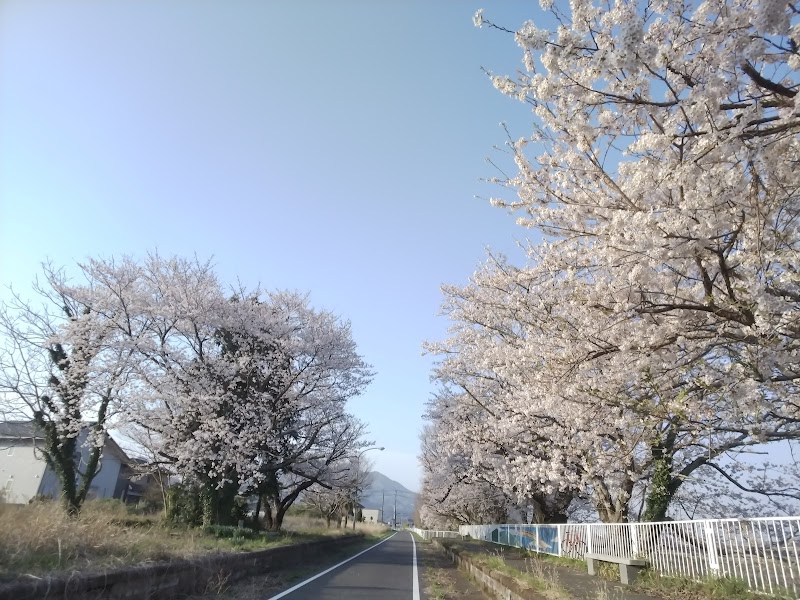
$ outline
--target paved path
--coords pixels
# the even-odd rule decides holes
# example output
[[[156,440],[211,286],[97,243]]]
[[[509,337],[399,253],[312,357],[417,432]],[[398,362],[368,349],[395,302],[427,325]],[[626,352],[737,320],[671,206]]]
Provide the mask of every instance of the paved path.
[[[313,578],[300,583],[286,591],[272,597],[273,599],[300,600],[352,600],[381,598],[387,600],[420,600],[418,576],[416,565],[416,547],[410,532],[398,532],[377,545]]]

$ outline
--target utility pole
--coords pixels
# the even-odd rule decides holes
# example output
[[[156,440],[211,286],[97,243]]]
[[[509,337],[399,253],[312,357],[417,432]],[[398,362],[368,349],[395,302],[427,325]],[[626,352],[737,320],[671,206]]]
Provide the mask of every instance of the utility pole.
[[[397,528],[397,490],[395,490],[394,509],[394,527]]]
[[[384,522],[383,516],[384,510],[385,494],[385,490],[383,490],[382,493],[382,500],[380,516],[380,522]]]

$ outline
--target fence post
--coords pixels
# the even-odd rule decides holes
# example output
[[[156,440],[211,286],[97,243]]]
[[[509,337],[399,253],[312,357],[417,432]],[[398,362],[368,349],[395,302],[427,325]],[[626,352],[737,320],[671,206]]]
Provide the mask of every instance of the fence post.
[[[563,557],[562,546],[562,537],[563,539],[562,532],[562,525],[557,525],[557,537],[558,551],[557,556],[561,557],[562,555]]]
[[[719,566],[716,548],[716,544],[715,533],[713,529],[713,524],[709,521],[705,521],[703,525],[705,535],[707,556],[708,556],[708,562],[710,574],[717,576],[719,572]]]
[[[639,555],[639,546],[638,525],[633,523],[629,523],[628,526],[630,528],[631,542],[631,558],[637,558]]]
[[[592,529],[591,524],[586,524],[586,534],[587,542],[586,540],[587,546],[587,553],[591,553],[593,552],[592,545]]]

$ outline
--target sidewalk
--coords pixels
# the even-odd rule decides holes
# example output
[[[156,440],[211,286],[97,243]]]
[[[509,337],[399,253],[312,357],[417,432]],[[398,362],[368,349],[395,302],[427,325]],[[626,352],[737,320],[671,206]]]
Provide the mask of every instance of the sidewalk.
[[[539,592],[540,595],[578,600],[660,600],[656,597],[636,592],[618,582],[614,582],[567,567],[559,565],[545,559],[541,559],[520,549],[480,541],[447,539],[438,541],[462,555],[466,553],[478,557],[501,559],[510,568],[520,573],[526,573],[539,578],[554,586],[553,593]]]

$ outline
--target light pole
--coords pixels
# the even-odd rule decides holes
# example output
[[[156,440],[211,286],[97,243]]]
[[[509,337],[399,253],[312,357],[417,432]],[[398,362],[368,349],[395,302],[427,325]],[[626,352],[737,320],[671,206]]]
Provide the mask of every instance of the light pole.
[[[356,464],[354,485],[353,494],[353,523],[352,527],[355,531],[356,519],[356,506],[358,499],[358,481],[360,469],[360,459],[363,454],[369,451],[374,450],[383,451],[385,447],[370,447],[360,451],[356,458]]]

